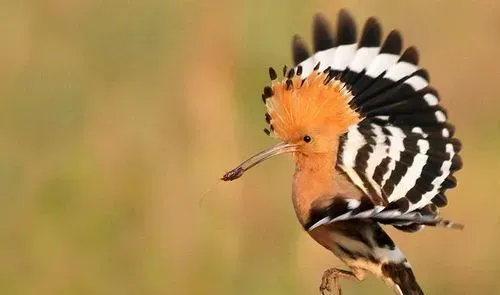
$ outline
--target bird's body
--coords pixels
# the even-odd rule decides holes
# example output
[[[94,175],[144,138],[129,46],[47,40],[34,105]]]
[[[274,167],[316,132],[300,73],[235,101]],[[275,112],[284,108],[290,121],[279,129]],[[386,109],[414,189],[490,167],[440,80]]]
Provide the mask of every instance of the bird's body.
[[[390,238],[376,222],[368,220],[352,220],[334,223],[318,227],[309,232],[310,236],[321,245],[331,251],[351,269],[354,278],[358,280],[364,279],[367,271],[382,279],[392,286],[396,288],[393,280],[384,273],[383,267],[394,265],[414,275],[406,259]],[[307,229],[314,208],[323,208],[328,207],[332,200],[332,195],[336,198],[344,198],[348,195],[351,200],[361,200],[364,193],[342,173],[336,170],[336,151],[333,153],[317,154],[304,159],[297,159],[296,170],[293,177],[292,188],[292,200],[297,217],[302,226]],[[412,288],[417,289],[416,293],[403,293],[409,295],[418,294],[419,287],[415,280]],[[343,272],[344,277],[349,272]],[[322,286],[323,289],[330,286]]]
[[[283,71],[284,79],[278,82],[275,70],[270,69],[272,86],[264,88],[263,98],[267,108],[266,118],[269,128],[265,130],[267,134],[273,133],[280,143],[269,149],[252,157],[225,175],[223,180],[231,180],[241,177],[246,170],[271,157],[283,153],[291,153],[296,163],[292,186],[292,200],[299,221],[312,238],[334,254],[348,266],[351,271],[332,269],[326,270],[320,290],[324,292],[330,290],[332,278],[340,294],[339,277],[362,280],[367,273],[372,273],[385,281],[397,294],[410,295],[423,294],[404,255],[379,224],[388,224],[407,232],[418,231],[425,226],[461,227],[453,222],[440,219],[437,207],[446,205],[445,191],[455,186],[456,181],[452,174],[461,168],[460,142],[454,138],[453,127],[447,123],[446,113],[439,103],[437,92],[430,86],[427,72],[418,67],[418,53],[414,47],[407,48],[401,55],[402,43],[400,34],[393,30],[381,45],[381,29],[376,19],[371,18],[365,23],[360,42],[356,41],[356,27],[348,12],[340,11],[335,39],[326,20],[320,15],[315,17],[314,34],[315,53],[311,56],[300,36],[293,39],[294,68]]]

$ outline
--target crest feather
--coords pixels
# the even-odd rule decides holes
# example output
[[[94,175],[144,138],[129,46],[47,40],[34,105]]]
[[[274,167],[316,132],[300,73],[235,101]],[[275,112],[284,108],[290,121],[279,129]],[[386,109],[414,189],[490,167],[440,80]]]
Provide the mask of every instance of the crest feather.
[[[308,130],[314,129],[323,133],[327,132],[334,136],[338,136],[347,131],[348,127],[355,124],[361,120],[360,115],[350,107],[349,103],[353,97],[350,91],[344,83],[330,76],[330,71],[320,72],[313,72],[304,79],[290,71],[287,77],[280,82],[273,81],[271,89],[266,87],[265,96],[268,96],[265,101],[274,135],[282,141],[288,141],[300,138]]]

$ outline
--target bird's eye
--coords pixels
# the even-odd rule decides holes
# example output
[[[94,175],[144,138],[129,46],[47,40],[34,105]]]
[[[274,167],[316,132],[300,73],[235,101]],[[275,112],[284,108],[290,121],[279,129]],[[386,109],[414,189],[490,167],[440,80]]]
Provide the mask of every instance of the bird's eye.
[[[304,142],[308,143],[312,141],[312,138],[308,135],[307,135],[303,137]]]

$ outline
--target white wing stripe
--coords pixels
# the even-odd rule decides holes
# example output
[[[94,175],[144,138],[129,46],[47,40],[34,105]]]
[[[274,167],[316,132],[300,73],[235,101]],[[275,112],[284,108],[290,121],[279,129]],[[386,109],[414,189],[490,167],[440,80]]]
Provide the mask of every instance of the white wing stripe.
[[[320,64],[319,71],[323,71],[327,68],[332,66],[335,58],[336,50],[338,48],[331,48],[329,49],[317,52],[314,56],[315,65],[319,62]]]
[[[299,64],[301,67],[302,65],[302,73],[301,78],[304,79],[311,74],[315,65],[314,60],[314,56],[312,56],[310,57]]]
[[[433,189],[427,193],[423,194],[421,200],[415,204],[410,204],[409,211],[422,208],[431,202],[432,198],[438,194],[441,186],[445,179],[449,176],[450,172],[451,162],[455,154],[454,149],[452,144],[446,144],[446,152],[450,155],[449,160],[443,162],[441,167],[442,175],[438,176],[432,181]]]
[[[358,130],[358,126],[351,126],[347,134],[347,139],[344,146],[342,158],[344,165],[351,167],[355,167],[355,161],[358,150],[363,146],[366,142],[362,134]]]
[[[354,44],[337,46],[337,52],[336,50],[335,56],[331,65],[332,69],[335,70],[342,71],[346,69],[346,68],[352,60],[355,55],[357,47],[357,43]]]
[[[417,154],[414,158],[413,163],[407,170],[405,174],[396,186],[388,199],[390,203],[391,202],[399,199],[406,196],[408,191],[415,186],[417,180],[420,176],[422,172],[423,168],[427,162],[428,156],[426,155]]]
[[[414,76],[403,82],[407,84],[408,84],[416,91],[418,91],[428,86],[428,82],[423,78],[419,76]]]
[[[362,47],[357,50],[356,54],[353,59],[349,66],[349,69],[353,71],[358,73],[360,72],[368,66],[374,59],[377,55],[380,49],[380,47]]]
[[[388,70],[384,77],[394,81],[398,81],[403,78],[412,74],[419,69],[416,65],[406,62],[400,61],[402,62],[399,62]]]
[[[385,157],[387,153],[388,148],[384,143],[386,137],[385,136],[382,131],[382,127],[372,124],[373,132],[375,133],[376,139],[375,137],[376,144],[373,148],[373,151],[369,157],[367,161],[366,175],[372,186],[377,192],[380,195],[382,195],[381,188],[374,180],[373,182],[373,176],[376,168],[382,161]]]
[[[372,63],[368,66],[366,74],[368,76],[374,78],[378,77],[381,74],[396,63],[400,56],[393,54],[382,53],[375,57],[375,58]]]
[[[434,95],[430,93],[428,93],[423,96],[425,100],[429,106],[434,106],[438,104],[438,98]]]

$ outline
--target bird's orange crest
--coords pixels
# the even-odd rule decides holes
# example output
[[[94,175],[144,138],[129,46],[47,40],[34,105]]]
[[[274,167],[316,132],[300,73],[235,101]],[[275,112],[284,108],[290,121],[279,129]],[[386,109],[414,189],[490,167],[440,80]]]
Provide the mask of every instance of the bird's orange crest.
[[[346,132],[348,127],[360,121],[361,117],[348,103],[354,97],[344,83],[330,76],[329,71],[320,72],[314,71],[304,79],[300,77],[301,69],[299,65],[296,74],[292,68],[281,82],[276,81],[276,75],[272,67],[270,71],[271,79],[273,79],[272,86],[264,88],[263,98],[267,108],[266,119],[271,130],[278,139],[285,142],[292,142],[300,140],[304,134],[319,134],[330,137],[336,137]],[[269,130],[265,129],[266,133],[270,134]]]

